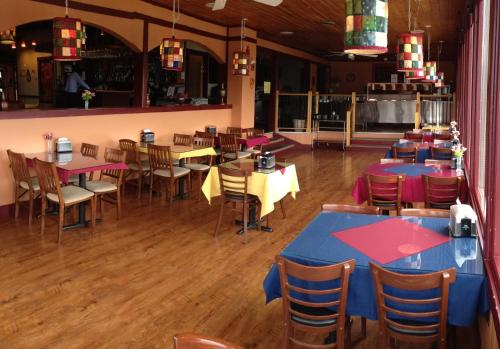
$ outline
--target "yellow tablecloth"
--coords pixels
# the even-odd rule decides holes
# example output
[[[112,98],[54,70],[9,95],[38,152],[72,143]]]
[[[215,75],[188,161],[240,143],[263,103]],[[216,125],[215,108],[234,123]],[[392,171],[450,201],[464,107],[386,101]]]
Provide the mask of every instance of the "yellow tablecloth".
[[[200,157],[209,155],[213,156],[217,155],[215,151],[212,147],[199,148],[187,146],[172,145],[170,146],[171,154],[172,158],[178,160],[186,158]],[[139,151],[147,154],[147,147],[139,146]]]
[[[296,192],[300,191],[296,171],[295,165],[288,164],[283,174],[279,169],[270,173],[252,172],[252,175],[248,177],[248,193],[258,197],[262,205],[261,216],[265,216],[274,210],[274,203],[279,201],[289,193],[295,200]],[[202,186],[202,191],[210,203],[212,197],[220,196],[219,170],[217,166],[213,166]]]

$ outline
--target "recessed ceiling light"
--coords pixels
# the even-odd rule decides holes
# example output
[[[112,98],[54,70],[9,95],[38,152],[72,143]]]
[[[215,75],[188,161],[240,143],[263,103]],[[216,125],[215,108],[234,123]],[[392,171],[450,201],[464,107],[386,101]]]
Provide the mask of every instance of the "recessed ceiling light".
[[[204,5],[209,8],[213,8],[215,4],[215,2],[209,2]]]
[[[427,24],[426,26],[425,24],[425,28],[430,28],[433,26],[429,24]]]
[[[326,25],[335,25],[336,23],[335,21],[331,20],[325,20],[321,22],[321,24]]]
[[[292,31],[282,31],[281,30],[280,35],[286,35],[284,36],[288,35],[292,35],[295,33]]]

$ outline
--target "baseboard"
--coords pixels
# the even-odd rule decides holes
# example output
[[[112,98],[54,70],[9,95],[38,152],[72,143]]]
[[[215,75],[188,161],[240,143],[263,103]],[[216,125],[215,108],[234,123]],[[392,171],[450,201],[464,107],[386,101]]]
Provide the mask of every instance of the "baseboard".
[[[14,216],[14,211],[15,205],[13,204],[8,204],[6,205],[0,206],[0,222],[3,222],[11,220]]]

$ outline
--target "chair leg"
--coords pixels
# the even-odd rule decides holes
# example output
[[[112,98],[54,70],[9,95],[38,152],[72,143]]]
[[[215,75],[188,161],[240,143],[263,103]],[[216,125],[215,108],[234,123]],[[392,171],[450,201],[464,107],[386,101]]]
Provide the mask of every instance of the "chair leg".
[[[223,215],[224,206],[225,204],[223,198],[221,204],[220,208],[219,215],[216,225],[216,227],[214,233],[214,237],[217,237],[218,233],[221,223]]]
[[[361,317],[361,335],[362,339],[365,339],[367,335],[367,322],[365,317]]]
[[[173,178],[171,178],[168,180],[169,184],[169,201],[171,205],[173,203],[173,199],[175,190],[175,179]]]
[[[31,227],[33,218],[34,202],[34,194],[31,190],[29,193],[29,213],[28,222],[30,227]]]
[[[118,221],[121,217],[122,212],[121,211],[121,196],[120,191],[119,189],[116,193],[116,197],[117,213],[117,219]]]
[[[247,231],[248,221],[248,208],[249,210],[248,204],[245,200],[243,203],[243,237],[244,235],[243,243],[247,243],[248,241]]]
[[[96,218],[96,203],[97,199],[95,195],[92,197],[90,201],[91,203],[91,231],[93,234],[95,230]],[[102,208],[102,201],[101,202],[101,210]],[[100,200],[102,200],[103,199],[101,197]]]
[[[197,196],[197,200],[199,201],[201,200],[201,196],[202,182],[203,172],[199,171],[198,173],[197,171],[197,180],[198,184],[197,189],[198,187]]]
[[[151,171],[150,175],[149,192],[149,201],[151,205],[152,199],[153,190],[154,176],[152,172]]]
[[[45,218],[47,206],[47,200],[45,196],[43,198],[42,196],[41,214],[41,233],[42,237],[44,235],[45,223]]]
[[[139,171],[138,182],[138,199],[141,199],[142,187],[142,182],[143,176],[142,171]]]
[[[64,223],[64,215],[65,207],[64,203],[59,203],[59,213],[58,232],[58,243],[61,243],[63,229]]]
[[[280,205],[282,214],[282,218],[284,219],[286,218],[286,214],[284,204],[284,199],[281,199],[280,201]]]
[[[18,195],[18,189],[16,185],[15,192],[15,219],[17,220],[19,216],[19,211],[20,205]]]

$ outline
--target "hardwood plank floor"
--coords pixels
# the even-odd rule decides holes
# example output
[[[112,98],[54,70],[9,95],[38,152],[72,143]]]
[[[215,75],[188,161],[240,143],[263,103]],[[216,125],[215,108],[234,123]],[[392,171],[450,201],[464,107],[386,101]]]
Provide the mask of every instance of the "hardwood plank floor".
[[[104,220],[92,235],[85,230],[64,232],[62,246],[57,246],[56,225],[49,222],[45,237],[40,237],[38,223],[29,230],[25,216],[17,223],[11,222],[0,224],[0,348],[172,348],[172,334],[188,331],[208,334],[241,344],[247,348],[281,348],[281,302],[276,300],[266,306],[262,282],[277,254],[295,237],[320,210],[320,204],[326,202],[353,203],[350,193],[356,177],[368,165],[383,156],[383,151],[363,152],[344,152],[329,150],[320,150],[315,152],[295,152],[286,158],[296,164],[301,189],[296,201],[286,197],[287,218],[283,220],[279,208],[271,214],[270,223],[274,229],[273,233],[250,231],[250,242],[244,246],[231,223],[232,215],[227,212],[217,240],[212,237],[218,211],[218,200],[211,208],[205,201],[191,200],[176,201],[171,205],[155,198],[150,206],[146,194],[140,203],[130,189],[124,201],[123,219],[116,221],[114,209],[106,205]],[[478,348],[479,340],[475,327],[458,332],[458,348]],[[369,321],[369,338],[354,343],[354,348],[376,348],[377,324]],[[359,319],[355,320],[353,339],[359,338]]]

